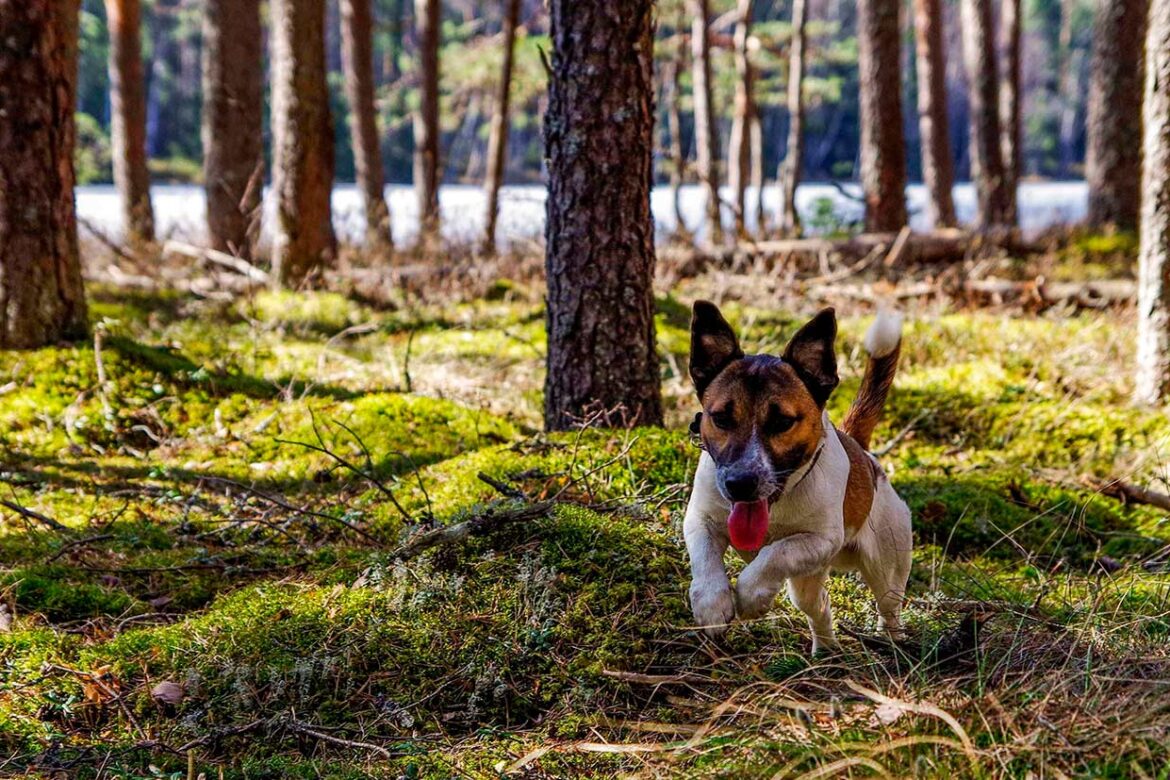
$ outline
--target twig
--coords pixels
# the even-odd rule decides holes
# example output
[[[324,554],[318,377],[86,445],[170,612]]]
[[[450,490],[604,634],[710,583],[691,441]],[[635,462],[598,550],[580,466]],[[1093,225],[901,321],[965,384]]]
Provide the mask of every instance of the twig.
[[[72,548],[86,545],[95,542],[114,538],[112,534],[99,534],[68,542],[65,544],[53,555],[46,559],[45,564],[50,564],[57,560]]]
[[[0,499],[0,505],[5,507],[19,514],[27,519],[36,521],[53,530],[67,533],[71,530],[66,526],[52,518],[8,500]]]
[[[1142,504],[1152,506],[1170,512],[1170,495],[1151,490],[1119,480],[1098,480],[1086,477],[1087,482],[1102,495],[1117,499],[1126,504]]]
[[[515,487],[507,484],[492,477],[481,471],[477,475],[478,479],[494,489],[505,497],[520,500],[530,500],[526,493]]]
[[[293,719],[284,722],[292,731],[340,746],[375,752],[385,758],[392,758],[394,754],[385,748],[375,744],[341,738],[324,733],[309,725]]]
[[[900,430],[889,440],[880,447],[872,451],[872,454],[877,457],[883,457],[891,451],[913,430],[917,423],[929,415],[933,413],[933,409],[923,409],[909,423]]]
[[[667,675],[641,673],[618,670],[602,669],[602,675],[620,681],[638,684],[657,685],[679,683],[711,683],[710,679],[697,675],[686,673]]]
[[[535,520],[547,515],[553,506],[552,501],[544,501],[515,508],[499,510],[490,508],[468,520],[422,533],[392,554],[393,558],[401,561],[408,560],[435,546],[461,542],[474,535],[480,535],[515,523]]]
[[[233,270],[243,275],[252,281],[265,284],[271,279],[268,273],[242,259],[214,249],[197,247],[189,244],[172,240],[168,240],[163,246],[164,253],[175,253],[202,260]]]

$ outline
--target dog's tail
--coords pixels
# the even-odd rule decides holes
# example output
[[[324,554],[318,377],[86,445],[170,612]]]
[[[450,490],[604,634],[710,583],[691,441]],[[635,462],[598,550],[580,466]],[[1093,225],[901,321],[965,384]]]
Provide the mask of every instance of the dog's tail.
[[[842,429],[868,451],[872,432],[881,418],[884,405],[894,378],[901,348],[902,316],[895,312],[881,311],[867,332],[864,345],[869,356],[858,393],[842,425]]]

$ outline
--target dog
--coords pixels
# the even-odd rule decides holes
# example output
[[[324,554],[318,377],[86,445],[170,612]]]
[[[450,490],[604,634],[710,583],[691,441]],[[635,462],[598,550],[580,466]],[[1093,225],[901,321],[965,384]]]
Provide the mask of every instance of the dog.
[[[830,569],[859,572],[876,600],[880,629],[895,639],[903,635],[901,611],[911,566],[911,514],[868,448],[894,378],[901,348],[901,315],[881,312],[864,339],[868,360],[859,391],[839,430],[829,419],[824,407],[839,380],[834,345],[838,326],[833,308],[824,309],[797,331],[781,355],[745,355],[732,328],[713,303],[698,300],[692,310],[690,372],[702,409],[691,429],[700,436],[702,451],[684,521],[684,535],[693,578],[689,593],[696,624],[713,637],[724,633],[735,616],[751,620],[766,613],[786,581],[791,602],[808,617],[815,652],[838,647],[825,585]],[[729,543],[747,563],[733,589],[723,561]]]

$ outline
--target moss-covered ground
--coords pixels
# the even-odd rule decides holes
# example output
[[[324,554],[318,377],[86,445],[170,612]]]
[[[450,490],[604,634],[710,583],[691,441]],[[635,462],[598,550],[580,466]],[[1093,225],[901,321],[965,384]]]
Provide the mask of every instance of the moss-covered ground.
[[[913,507],[917,543],[908,614],[912,638],[896,649],[879,640],[867,594],[853,576],[835,576],[830,589],[845,645],[839,654],[811,659],[804,623],[788,605],[714,643],[691,629],[680,523],[697,454],[684,429],[696,405],[686,383],[687,298],[661,297],[657,322],[670,425],[664,430],[539,434],[544,335],[539,297],[503,286],[484,301],[377,311],[334,293],[261,294],[229,302],[91,288],[95,342],[0,355],[0,735],[0,776],[204,777],[792,776],[1166,777],[1170,758],[1170,517],[1095,493],[1094,480],[1116,477],[1164,491],[1170,480],[1170,419],[1127,403],[1133,315],[1121,312],[1010,317],[999,314],[922,312],[907,325],[902,371],[876,442],[893,483]],[[552,508],[537,517],[402,561],[395,550],[426,529],[548,500]],[[725,307],[752,350],[779,350],[797,322],[796,314],[733,301]],[[844,316],[839,346],[844,383],[830,404],[838,420],[857,387],[866,314]]]

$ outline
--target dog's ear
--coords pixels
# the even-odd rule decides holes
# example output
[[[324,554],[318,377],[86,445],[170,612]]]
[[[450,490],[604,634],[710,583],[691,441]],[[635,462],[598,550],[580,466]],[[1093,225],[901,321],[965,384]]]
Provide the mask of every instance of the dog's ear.
[[[694,303],[691,327],[691,349],[689,371],[700,399],[707,387],[727,365],[745,356],[734,332],[713,302],[699,300]]]
[[[818,405],[823,408],[839,381],[834,346],[837,329],[834,308],[825,308],[795,334],[785,349],[783,359],[793,367]]]

